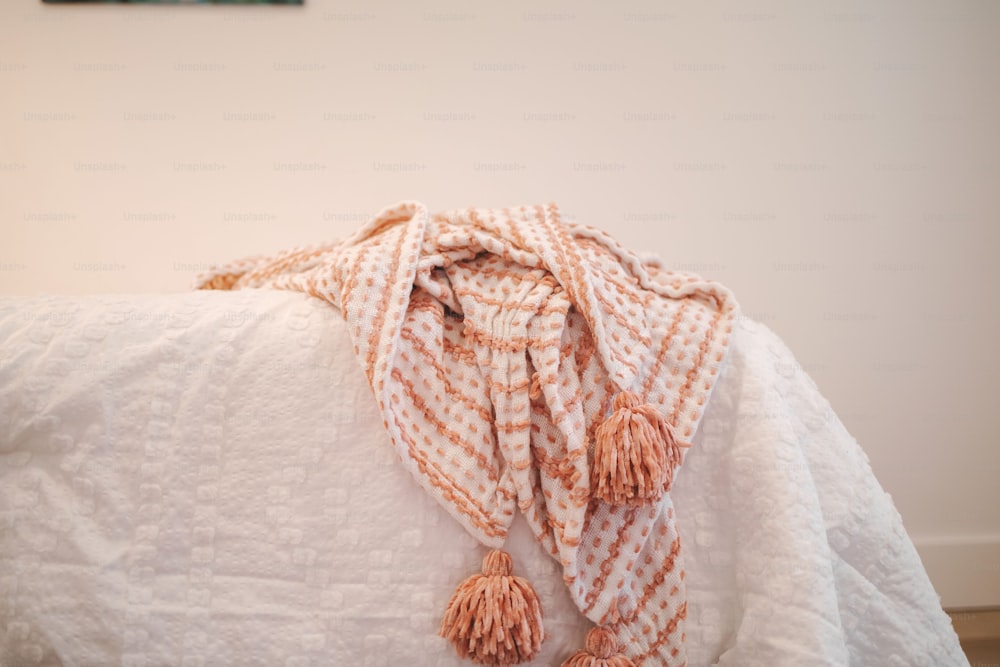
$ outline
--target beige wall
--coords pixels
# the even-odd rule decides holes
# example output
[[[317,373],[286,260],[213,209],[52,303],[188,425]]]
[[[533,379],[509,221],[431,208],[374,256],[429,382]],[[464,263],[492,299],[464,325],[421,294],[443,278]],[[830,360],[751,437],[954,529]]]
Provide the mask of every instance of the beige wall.
[[[304,7],[58,6],[27,0],[0,3],[0,294],[186,290],[193,273],[209,263],[342,236],[376,210],[407,197],[437,208],[555,202],[582,221],[606,228],[631,247],[657,251],[670,264],[723,281],[734,289],[746,312],[781,333],[867,452],[950,604],[1000,604],[1000,456],[997,445],[998,211],[1000,5],[994,2],[770,3],[547,2],[374,3],[357,0],[308,0]]]

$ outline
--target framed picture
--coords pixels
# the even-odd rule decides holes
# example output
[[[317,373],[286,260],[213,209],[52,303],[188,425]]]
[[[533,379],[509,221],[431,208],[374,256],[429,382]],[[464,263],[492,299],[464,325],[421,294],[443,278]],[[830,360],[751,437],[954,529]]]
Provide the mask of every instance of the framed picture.
[[[303,4],[304,0],[42,0],[43,2],[57,4],[95,3],[129,4],[227,4],[250,5],[275,4],[278,5],[299,5]]]

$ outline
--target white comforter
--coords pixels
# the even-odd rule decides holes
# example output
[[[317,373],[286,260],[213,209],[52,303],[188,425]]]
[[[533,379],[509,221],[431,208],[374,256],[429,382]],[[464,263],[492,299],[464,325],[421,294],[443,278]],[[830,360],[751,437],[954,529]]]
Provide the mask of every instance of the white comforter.
[[[438,621],[457,582],[478,570],[483,549],[429,499],[396,462],[337,310],[299,293],[252,291],[160,295],[0,299],[0,665],[279,665],[461,665],[437,634]],[[685,549],[689,603],[687,638],[690,665],[810,667],[814,665],[943,666],[968,664],[893,504],[874,478],[865,455],[779,338],[765,327],[744,318],[733,339],[730,357],[672,493]],[[518,521],[508,543],[517,572],[531,579],[543,600],[548,637],[537,665],[555,665],[580,646],[587,627],[564,590],[558,569]]]

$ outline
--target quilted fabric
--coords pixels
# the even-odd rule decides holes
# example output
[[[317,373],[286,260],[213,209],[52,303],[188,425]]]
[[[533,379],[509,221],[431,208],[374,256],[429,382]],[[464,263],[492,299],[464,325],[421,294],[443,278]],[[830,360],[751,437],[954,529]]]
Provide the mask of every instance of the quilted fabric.
[[[459,667],[462,663],[435,631],[452,587],[479,567],[484,549],[398,465],[340,314],[323,302],[297,293],[249,290],[161,295],[0,298],[0,664],[17,665],[229,666],[400,665]],[[880,487],[862,450],[781,340],[765,326],[742,316],[734,327],[727,361],[671,494],[685,546],[689,618],[686,647],[691,667],[885,667],[947,667],[968,665],[891,499]],[[587,627],[563,583],[560,568],[537,543],[522,516],[516,516],[505,546],[544,600],[549,633],[534,667],[557,665],[582,645]]]
[[[233,289],[245,287],[295,289],[323,298],[341,309],[391,438],[405,467],[480,543],[502,547],[517,507],[526,517],[539,542],[561,563],[564,580],[576,605],[591,621],[614,626],[622,645],[637,664],[684,665],[684,621],[687,611],[680,540],[670,499],[640,507],[614,506],[593,498],[588,460],[594,434],[617,391],[630,390],[665,414],[678,437],[689,439],[695,432],[725,355],[737,307],[729,291],[716,283],[642,262],[601,231],[563,222],[555,205],[496,210],[474,209],[431,215],[421,204],[406,202],[384,210],[345,243],[309,248],[218,269],[200,278],[200,287]]]

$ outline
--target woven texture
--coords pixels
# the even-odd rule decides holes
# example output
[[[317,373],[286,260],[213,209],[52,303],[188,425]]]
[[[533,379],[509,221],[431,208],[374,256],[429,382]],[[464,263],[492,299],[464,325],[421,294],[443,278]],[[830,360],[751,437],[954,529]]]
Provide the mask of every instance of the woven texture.
[[[638,664],[683,665],[686,606],[681,544],[669,495],[651,507],[618,507],[591,498],[589,464],[594,434],[619,390],[630,390],[663,412],[680,440],[692,439],[725,358],[737,306],[728,289],[690,274],[665,271],[654,261],[641,261],[600,230],[564,222],[554,205],[497,210],[473,209],[431,215],[421,204],[405,202],[384,210],[346,241],[233,263],[200,276],[197,287],[209,289],[269,288],[298,290],[326,300],[340,308],[400,459],[417,481],[484,545],[501,547],[516,509],[522,511],[540,543],[561,564],[566,585],[579,610],[595,623],[612,625],[626,654]]]

